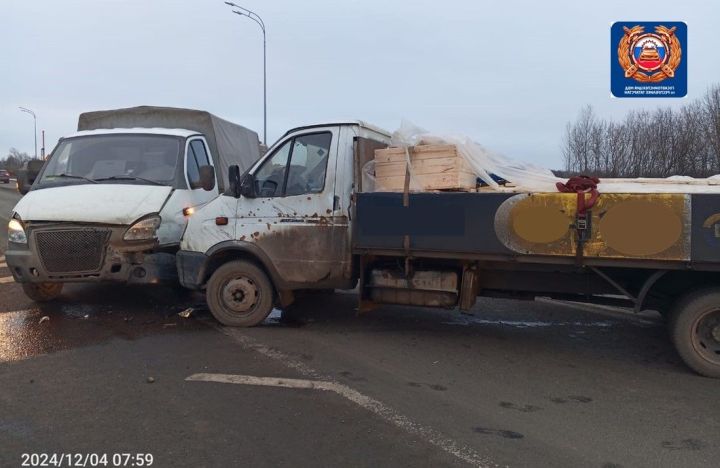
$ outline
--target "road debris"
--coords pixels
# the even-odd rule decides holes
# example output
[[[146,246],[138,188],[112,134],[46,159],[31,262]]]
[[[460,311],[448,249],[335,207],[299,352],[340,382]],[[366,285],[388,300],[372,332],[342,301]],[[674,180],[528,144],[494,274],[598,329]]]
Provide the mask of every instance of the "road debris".
[[[50,317],[48,316],[43,316],[39,321],[38,323],[41,324],[46,321],[49,321],[50,319]]]
[[[178,313],[179,316],[183,318],[189,318],[194,311],[195,310],[191,307],[190,307]]]
[[[147,378],[147,383],[154,383],[155,381],[154,377],[150,376],[148,377]]]

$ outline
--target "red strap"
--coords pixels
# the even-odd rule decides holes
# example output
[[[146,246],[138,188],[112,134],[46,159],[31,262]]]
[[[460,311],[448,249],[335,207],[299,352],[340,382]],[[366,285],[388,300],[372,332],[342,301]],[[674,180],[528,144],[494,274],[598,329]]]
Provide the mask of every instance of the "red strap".
[[[590,176],[580,175],[582,176],[573,176],[565,183],[558,182],[556,185],[558,191],[565,193],[577,193],[577,211],[579,215],[584,215],[586,211],[592,208],[596,202],[599,196],[597,185],[600,181],[598,178]],[[590,192],[590,198],[586,201],[585,194]]]

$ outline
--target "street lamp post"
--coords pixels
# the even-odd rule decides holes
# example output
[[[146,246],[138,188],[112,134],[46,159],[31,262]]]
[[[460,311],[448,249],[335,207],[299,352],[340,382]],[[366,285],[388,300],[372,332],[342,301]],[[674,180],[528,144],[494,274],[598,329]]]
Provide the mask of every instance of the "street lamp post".
[[[19,108],[22,112],[30,114],[33,117],[34,121],[34,143],[35,147],[34,149],[35,153],[34,158],[37,159],[37,123],[36,114],[31,110],[23,107],[19,107]]]
[[[223,3],[240,10],[231,10],[236,14],[247,17],[257,23],[261,28],[263,36],[263,115],[264,122],[263,135],[264,144],[267,145],[267,103],[266,58],[266,31],[264,23],[261,17],[257,14],[250,10],[240,6],[232,2],[226,1]]]

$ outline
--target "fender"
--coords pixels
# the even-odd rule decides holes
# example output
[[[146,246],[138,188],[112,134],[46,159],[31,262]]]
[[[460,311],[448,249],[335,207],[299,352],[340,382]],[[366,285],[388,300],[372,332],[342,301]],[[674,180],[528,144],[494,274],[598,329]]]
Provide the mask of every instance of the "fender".
[[[205,254],[208,260],[208,264],[212,262],[212,257],[222,253],[236,252],[246,254],[258,261],[265,270],[270,276],[273,283],[278,290],[283,290],[292,289],[290,284],[288,284],[282,279],[277,270],[268,256],[264,251],[255,244],[250,242],[237,240],[228,240],[216,244],[206,251]],[[207,268],[204,275],[209,276]]]

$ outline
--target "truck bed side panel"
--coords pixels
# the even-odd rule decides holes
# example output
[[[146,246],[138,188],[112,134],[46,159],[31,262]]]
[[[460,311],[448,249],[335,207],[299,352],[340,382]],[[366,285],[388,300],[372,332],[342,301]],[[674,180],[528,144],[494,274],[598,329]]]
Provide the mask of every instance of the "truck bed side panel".
[[[422,250],[503,254],[513,253],[498,240],[492,221],[499,206],[514,194],[492,193],[480,195],[473,193],[418,193],[410,195],[409,207],[403,207],[403,195],[399,193],[359,193],[357,199],[358,232],[355,242],[355,248],[378,249],[402,249],[405,235],[410,235],[410,248],[416,250]]]

